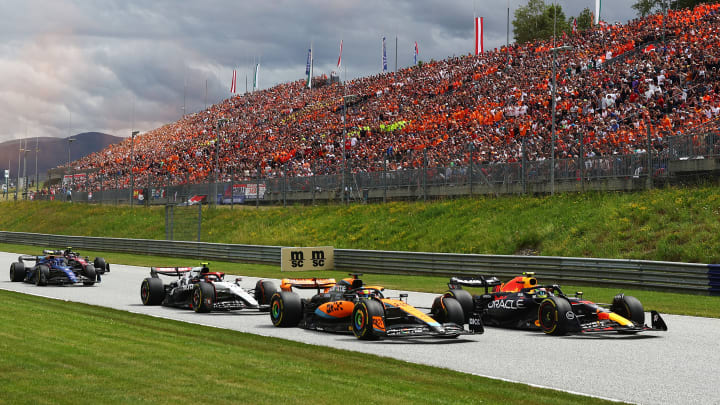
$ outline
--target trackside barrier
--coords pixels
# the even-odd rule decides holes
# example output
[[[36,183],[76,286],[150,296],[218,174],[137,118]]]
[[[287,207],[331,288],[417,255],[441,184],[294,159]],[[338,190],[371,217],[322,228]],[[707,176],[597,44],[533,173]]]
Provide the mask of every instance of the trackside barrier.
[[[720,265],[636,260],[536,256],[490,255],[412,252],[335,249],[335,269],[345,271],[358,271],[368,273],[446,276],[457,275],[491,275],[503,278],[519,275],[523,272],[535,272],[542,282],[552,282],[625,288],[632,288],[711,295],[720,295]],[[71,236],[0,231],[0,243],[32,245],[50,248],[59,248],[70,246],[77,249],[134,253],[139,254],[239,262],[261,263],[280,266],[281,260],[281,246],[243,245],[177,241]]]

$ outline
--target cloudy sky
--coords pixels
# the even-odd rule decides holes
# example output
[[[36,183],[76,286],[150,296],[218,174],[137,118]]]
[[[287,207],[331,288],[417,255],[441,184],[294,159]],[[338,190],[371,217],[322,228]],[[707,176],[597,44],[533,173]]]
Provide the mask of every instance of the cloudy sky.
[[[395,37],[398,44],[397,67],[406,67],[413,63],[414,41],[418,42],[421,61],[469,53],[473,47],[473,14],[485,17],[485,47],[491,49],[505,44],[508,3],[512,20],[515,8],[526,4],[526,0],[302,0],[203,0],[1,0],[0,5],[0,78],[0,141],[37,136],[65,137],[81,132],[96,131],[127,137],[132,130],[147,131],[180,118],[184,110],[190,114],[228,97],[233,67],[238,70],[238,91],[244,92],[246,79],[252,88],[252,65],[260,60],[259,85],[261,89],[304,77],[308,46],[313,43],[315,74],[330,73],[337,63],[340,39],[344,40],[342,77],[352,78],[378,73],[381,67],[381,38],[386,35],[389,70],[395,67]],[[625,22],[635,17],[631,0],[603,0],[602,18],[611,22]],[[567,16],[577,16],[584,7],[594,9],[594,0],[558,0]]]

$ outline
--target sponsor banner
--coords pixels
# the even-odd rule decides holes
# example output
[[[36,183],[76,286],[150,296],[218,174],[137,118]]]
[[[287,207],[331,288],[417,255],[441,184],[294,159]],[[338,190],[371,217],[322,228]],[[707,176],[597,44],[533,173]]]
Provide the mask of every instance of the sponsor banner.
[[[233,184],[232,193],[231,193],[229,185],[225,187],[223,195],[218,197],[217,201],[223,204],[232,204],[231,203],[241,204],[248,200],[263,199],[265,194],[266,186],[263,182],[259,184],[259,190],[257,183],[239,183],[237,184]]]
[[[323,246],[321,247],[283,247],[281,250],[281,271],[296,271],[319,270],[334,270],[334,248],[331,246]]]
[[[80,183],[84,183],[87,177],[85,173],[80,173],[82,174],[68,175],[64,175],[63,178],[63,185],[73,184]]]

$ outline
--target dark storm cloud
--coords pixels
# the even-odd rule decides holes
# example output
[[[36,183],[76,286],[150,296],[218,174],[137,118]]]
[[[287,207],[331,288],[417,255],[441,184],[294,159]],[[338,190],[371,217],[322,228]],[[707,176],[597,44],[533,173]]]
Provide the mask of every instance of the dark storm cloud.
[[[0,29],[0,74],[4,79],[0,92],[1,141],[28,136],[66,136],[70,133],[98,131],[127,137],[132,129],[149,130],[180,118],[184,110],[190,114],[227,97],[232,69],[238,69],[238,90],[245,91],[245,79],[252,87],[252,65],[260,60],[260,88],[303,78],[308,48],[313,45],[315,74],[329,73],[336,68],[340,39],[344,40],[342,75],[351,78],[379,73],[381,66],[381,37],[387,37],[388,69],[394,69],[397,36],[397,67],[402,68],[412,65],[414,42],[418,42],[421,60],[439,59],[468,53],[472,50],[473,14],[485,17],[485,49],[497,48],[505,43],[508,1],[436,0],[296,1],[278,0],[256,1],[219,0],[197,1],[173,0],[150,1],[36,0],[10,0],[0,3],[0,14],[5,17]],[[608,21],[626,21],[634,17],[629,1],[603,0],[603,16]],[[577,15],[585,6],[594,10],[594,1],[567,1],[560,2],[567,16]],[[512,19],[515,9],[526,1],[509,1]]]

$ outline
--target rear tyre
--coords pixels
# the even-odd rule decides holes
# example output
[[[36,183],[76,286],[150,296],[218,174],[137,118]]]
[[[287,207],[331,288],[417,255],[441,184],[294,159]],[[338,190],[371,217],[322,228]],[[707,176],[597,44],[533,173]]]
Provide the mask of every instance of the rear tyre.
[[[560,336],[567,334],[570,329],[570,320],[574,318],[571,305],[566,299],[554,295],[543,300],[540,304],[538,310],[538,319],[542,330],[545,334]]]
[[[200,313],[208,313],[212,311],[214,305],[215,295],[214,287],[209,283],[201,281],[194,287],[191,300],[193,311]]]
[[[355,305],[352,313],[351,322],[351,326],[353,333],[358,339],[365,340],[375,340],[379,338],[385,330],[385,311],[382,303],[374,299],[363,299]]]
[[[94,285],[97,280],[97,274],[96,269],[94,266],[87,264],[89,265],[84,266],[83,271],[83,273],[87,279],[86,281],[83,281],[83,285],[87,286],[91,286]]]
[[[254,297],[257,302],[261,305],[269,305],[272,297],[277,291],[277,287],[271,281],[263,280],[259,280],[256,284],[254,292]],[[269,309],[263,309],[268,311]]]
[[[161,304],[165,296],[165,292],[163,283],[161,279],[157,278],[149,278],[144,279],[141,285],[141,300],[144,305],[157,305]]]
[[[294,292],[284,291],[278,291],[272,295],[270,302],[270,317],[274,326],[279,327],[293,327],[299,325],[302,315],[302,302],[300,296]]]
[[[38,265],[36,271],[35,282],[36,286],[45,286],[47,285],[50,273],[49,267],[45,265]]]
[[[10,272],[10,278],[11,282],[20,282],[24,280],[26,274],[24,264],[19,262],[11,263]]]
[[[463,326],[465,323],[466,317],[461,304],[456,298],[449,296],[440,296],[435,299],[431,310],[431,314],[434,319],[440,323],[454,323]]]
[[[611,311],[639,325],[644,325],[645,321],[645,314],[643,306],[639,300],[632,296],[626,296],[623,294],[619,294],[615,296],[611,305]]]

